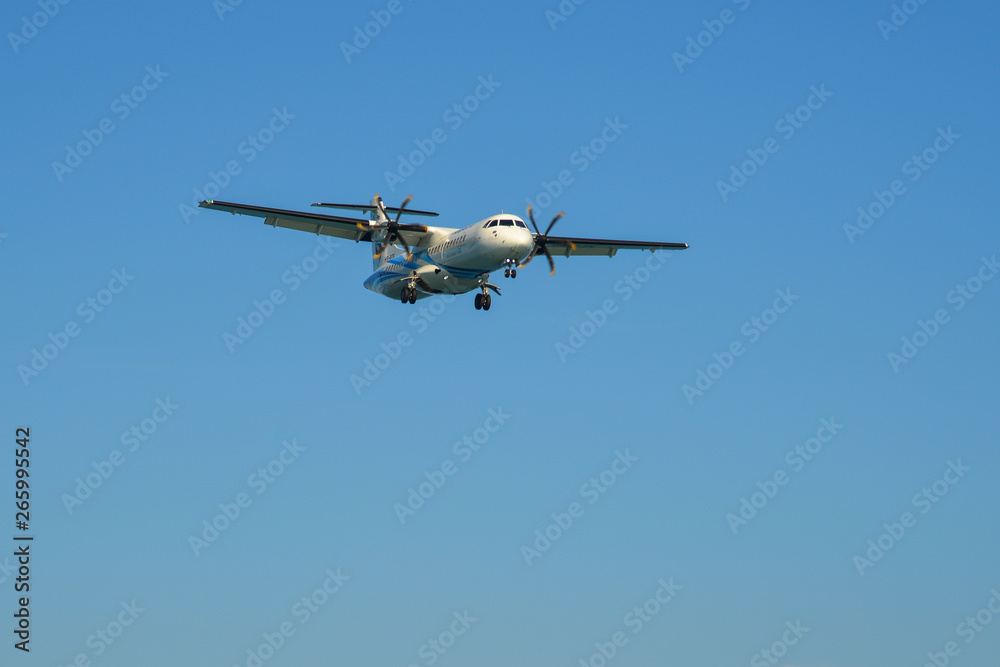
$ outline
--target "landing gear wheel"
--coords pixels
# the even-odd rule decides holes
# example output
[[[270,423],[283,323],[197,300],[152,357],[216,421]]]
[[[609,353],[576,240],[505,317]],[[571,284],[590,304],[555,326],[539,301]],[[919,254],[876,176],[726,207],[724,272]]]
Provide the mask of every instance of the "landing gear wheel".
[[[417,299],[417,291],[415,287],[409,287],[409,298],[408,300],[410,304],[415,304]]]
[[[505,269],[504,274],[505,278],[510,278],[511,276],[511,271],[508,267],[508,269]]]
[[[409,299],[409,291],[407,287],[404,287],[401,292],[400,300],[403,304],[408,303]]]
[[[491,306],[491,295],[487,293],[483,298],[482,307],[483,310],[488,311]]]
[[[517,272],[516,268],[510,270],[510,277],[512,278],[516,278]]]
[[[475,306],[476,310],[481,310],[484,306],[484,296],[481,292],[475,296]]]

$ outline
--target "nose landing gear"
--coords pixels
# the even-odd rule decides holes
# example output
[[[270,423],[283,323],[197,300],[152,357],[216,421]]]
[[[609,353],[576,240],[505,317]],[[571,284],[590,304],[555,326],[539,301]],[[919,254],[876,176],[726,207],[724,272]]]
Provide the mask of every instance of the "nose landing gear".
[[[517,270],[515,265],[515,261],[511,259],[505,260],[506,267],[504,273],[505,278],[516,278]]]

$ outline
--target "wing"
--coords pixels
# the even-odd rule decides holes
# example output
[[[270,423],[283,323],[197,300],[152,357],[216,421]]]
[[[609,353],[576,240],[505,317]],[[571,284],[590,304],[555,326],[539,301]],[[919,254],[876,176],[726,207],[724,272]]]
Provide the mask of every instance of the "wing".
[[[208,200],[200,202],[200,207],[263,218],[266,224],[313,233],[348,239],[358,242],[371,240],[371,222],[367,220],[280,209]],[[399,230],[406,233],[406,239],[412,247],[418,245],[426,230],[426,226],[399,224]]]
[[[690,247],[685,243],[649,242],[621,240],[609,240],[567,237],[547,236],[545,244],[553,254],[563,255],[567,257],[577,255],[605,256],[613,257],[620,249],[628,249],[649,250],[653,253],[657,250],[682,250]]]

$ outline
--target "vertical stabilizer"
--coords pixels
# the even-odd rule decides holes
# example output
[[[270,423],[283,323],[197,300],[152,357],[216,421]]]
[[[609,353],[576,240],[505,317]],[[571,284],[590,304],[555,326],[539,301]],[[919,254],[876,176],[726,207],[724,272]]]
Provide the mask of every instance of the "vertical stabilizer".
[[[389,220],[386,214],[384,202],[379,194],[376,192],[370,203],[372,207],[370,214],[370,219],[374,225],[383,225],[388,224]],[[377,269],[382,262],[382,258],[379,256],[388,230],[375,228],[372,233],[372,244],[373,268]]]

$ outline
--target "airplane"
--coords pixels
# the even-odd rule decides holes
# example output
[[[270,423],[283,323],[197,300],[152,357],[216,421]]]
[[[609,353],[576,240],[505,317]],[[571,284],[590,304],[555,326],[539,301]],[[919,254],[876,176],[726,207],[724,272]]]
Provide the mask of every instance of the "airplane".
[[[413,196],[407,196],[399,207],[387,207],[377,192],[368,205],[316,203],[312,206],[369,213],[369,220],[209,200],[201,201],[199,207],[264,218],[265,224],[352,240],[372,242],[374,273],[365,280],[364,288],[411,305],[420,299],[441,294],[455,295],[476,291],[474,308],[489,311],[492,302],[491,291],[499,296],[500,288],[490,282],[491,274],[502,269],[506,278],[516,278],[517,272],[539,254],[544,254],[548,261],[551,275],[555,275],[555,264],[551,250],[567,257],[575,255],[606,255],[612,258],[621,249],[658,250],[681,250],[690,247],[685,243],[648,242],[552,236],[550,231],[564,213],[557,213],[543,233],[536,224],[531,205],[527,209],[533,232],[519,216],[504,213],[493,215],[461,229],[400,223],[401,216],[438,216],[436,212],[406,209]]]

